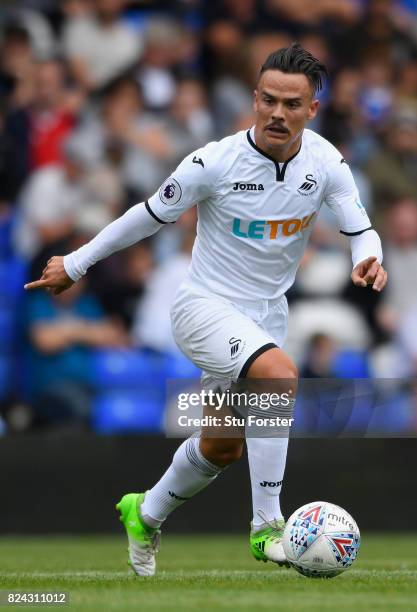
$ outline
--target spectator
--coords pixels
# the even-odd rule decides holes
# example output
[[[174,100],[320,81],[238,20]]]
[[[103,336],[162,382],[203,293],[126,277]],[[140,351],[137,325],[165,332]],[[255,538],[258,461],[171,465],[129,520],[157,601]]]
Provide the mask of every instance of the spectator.
[[[60,166],[51,166],[38,170],[31,175],[21,194],[19,205],[19,215],[15,233],[15,246],[20,255],[28,259],[34,257],[41,249],[52,243],[69,235],[87,217],[95,217],[94,231],[97,231],[110,222],[120,205],[115,199],[120,195],[116,178],[113,182],[112,177],[101,177],[101,181],[94,180],[94,173],[98,172],[98,179],[102,171],[100,167],[90,173],[87,172],[87,166],[82,154],[72,143],[68,143],[64,164]],[[102,188],[107,185],[107,190]]]
[[[31,349],[29,358],[35,418],[39,424],[67,421],[87,422],[90,411],[91,388],[90,383],[90,370],[91,349],[101,347],[121,347],[127,345],[127,338],[121,327],[105,318],[96,300],[86,290],[85,281],[81,281],[58,297],[44,292],[34,293],[27,297],[25,321]]]
[[[51,24],[45,15],[35,7],[26,7],[22,6],[22,2],[13,2],[11,7],[6,10],[6,17],[23,28],[28,32],[36,59],[40,60],[44,60],[53,56],[57,52],[55,38]]]
[[[130,30],[121,19],[121,13],[126,3],[125,0],[92,0],[93,14],[69,18],[64,28],[63,35],[63,43],[64,51],[74,77],[81,88],[87,91],[95,91],[104,87],[134,64],[142,50],[142,41],[138,34]]]
[[[376,130],[382,126],[388,120],[393,104],[392,79],[391,65],[380,61],[367,61],[362,68],[362,82],[361,93],[358,101],[360,109],[365,120],[369,124]]]
[[[133,330],[133,338],[136,343],[162,352],[175,353],[180,353],[172,334],[170,316],[170,306],[172,298],[185,276],[191,261],[191,254],[195,237],[196,209],[194,208],[182,215],[184,232],[183,233],[181,247],[178,253],[165,261],[154,273],[147,285],[145,294],[137,309]]]
[[[410,20],[402,20],[396,19],[396,11],[395,0],[369,0],[365,5],[365,10],[361,20],[357,20],[350,28],[341,32],[335,37],[334,47],[337,51],[339,60],[343,65],[349,65],[360,66],[362,62],[371,59],[389,65],[396,63],[400,64],[414,56],[416,52],[416,42],[411,32]]]
[[[222,137],[235,129],[246,129],[253,125],[253,84],[256,83],[260,65],[272,51],[282,46],[286,46],[290,39],[286,33],[279,32],[277,33],[262,33],[251,37],[247,44],[232,40],[230,46],[221,40],[214,39],[211,52],[213,64],[216,68],[216,74],[212,87],[213,107],[216,125],[218,125],[219,137]]]
[[[270,4],[271,10],[274,9],[278,17],[285,22],[286,28],[291,30],[297,34],[320,24],[324,21],[339,22],[350,24],[356,23],[359,15],[358,6],[356,2],[351,0],[317,0],[314,4],[307,0],[296,0],[289,2],[285,0],[271,0]]]
[[[385,329],[390,333],[394,333],[401,318],[411,309],[417,306],[417,284],[414,280],[416,275],[417,265],[417,199],[405,198],[395,201],[385,214],[383,226],[385,237],[384,259],[386,268],[390,276],[390,281],[380,309],[379,318]]]
[[[367,166],[367,173],[373,185],[373,197],[376,208],[386,206],[391,200],[408,196],[417,197],[417,186],[415,178],[417,171],[417,115],[410,109],[402,109],[395,113],[386,130],[382,145],[369,162]]]
[[[22,26],[15,24],[10,24],[4,29],[1,43],[0,66],[0,93],[5,100],[7,100],[11,107],[18,108],[25,106],[30,102],[33,92],[33,76],[35,59],[29,34]]]
[[[145,106],[152,110],[163,110],[168,108],[172,101],[175,94],[176,86],[173,72],[180,59],[182,31],[178,23],[172,19],[152,18],[146,30],[144,51],[136,77],[141,88]]]
[[[168,117],[169,132],[173,140],[176,141],[175,148],[178,157],[183,157],[190,151],[197,148],[212,139],[214,131],[214,127],[207,103],[206,93],[201,82],[196,79],[187,78],[180,81],[177,86]]]
[[[407,107],[413,110],[417,117],[417,59],[406,63],[400,67],[397,79],[395,94],[396,103],[401,107]]]
[[[90,0],[62,0],[61,5],[61,10],[65,18],[69,20],[77,18],[83,18],[89,16],[91,12]]]
[[[359,292],[349,281],[350,261],[332,213],[323,206],[294,289],[288,296],[294,301],[287,349],[300,359],[307,354],[306,371],[318,377],[330,370],[330,337],[342,348],[372,351],[374,371],[380,376],[411,375],[413,368],[394,369],[397,363],[414,364],[413,330],[417,295],[413,278],[417,264],[417,172],[417,50],[415,0],[215,0],[211,2],[151,3],[145,13],[141,3],[119,0],[23,0],[1,9],[0,48],[0,253],[21,255],[30,261],[31,277],[38,277],[50,255],[67,252],[69,238],[85,242],[126,207],[155,193],[183,156],[208,141],[252,125],[253,90],[261,64],[270,52],[296,39],[328,65],[331,73],[319,98],[323,109],[313,127],[331,141],[349,164],[366,208],[372,210],[373,221],[385,234],[385,259],[391,276],[385,296],[372,291]],[[133,324],[135,340],[160,350],[177,350],[170,334],[166,304],[187,264],[194,230],[194,210],[154,237],[94,266],[89,277],[90,289],[108,317],[119,316],[119,323],[129,332]],[[55,61],[50,50],[62,50],[64,60]],[[15,242],[9,245],[12,230]]]
[[[135,313],[138,304],[142,300],[145,286],[154,270],[154,258],[150,243],[146,241],[142,242],[114,255],[104,261],[98,263],[91,271],[90,286],[108,316],[118,320],[128,332],[134,323]],[[150,328],[154,330],[154,325]]]
[[[321,113],[321,124],[320,133],[340,150],[348,162],[355,165],[355,172],[359,170],[358,166],[368,159],[375,147],[375,139],[371,126],[368,126],[361,108],[360,95],[363,82],[363,76],[359,70],[348,68],[344,68],[336,74],[332,83],[331,96],[327,105]],[[364,196],[361,183],[359,189],[365,203],[369,203],[370,197],[367,192]],[[354,179],[357,180],[357,174]],[[369,186],[366,191],[369,192]]]
[[[58,60],[49,60],[36,64],[33,69],[34,73],[34,81],[33,92],[30,104],[22,108],[16,109],[9,114],[6,121],[5,131],[9,139],[13,144],[10,160],[11,173],[16,176],[17,184],[21,185],[29,172],[43,167],[62,163],[63,157],[63,144],[73,129],[75,124],[76,118],[73,100],[64,83],[65,75],[65,68]]]
[[[315,333],[310,339],[308,343],[306,352],[303,363],[300,370],[300,376],[303,378],[330,378],[334,376],[333,364],[336,352],[336,348],[334,340],[326,334],[322,333]]]
[[[107,92],[101,108],[87,117],[75,134],[76,141],[85,156],[96,162],[102,160],[105,153],[111,150],[117,153],[120,159],[120,171],[124,181],[130,191],[131,200],[145,199],[158,188],[160,184],[169,173],[184,151],[184,144],[174,140],[167,130],[166,120],[143,110],[143,103],[137,85],[133,79],[123,78],[114,82]]]
[[[417,376],[417,303],[412,307],[399,319],[398,326],[398,330],[395,338],[397,351],[395,364],[392,371],[394,376],[416,378]]]

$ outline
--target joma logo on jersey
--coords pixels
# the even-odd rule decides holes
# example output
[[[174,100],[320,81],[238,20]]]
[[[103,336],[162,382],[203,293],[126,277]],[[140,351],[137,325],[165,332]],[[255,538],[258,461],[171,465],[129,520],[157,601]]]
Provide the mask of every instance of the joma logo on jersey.
[[[234,182],[233,191],[264,191],[264,187],[263,184],[247,183]]]
[[[252,221],[248,223],[238,218],[234,218],[232,230],[233,234],[241,238],[260,239],[268,238],[273,240],[280,236],[292,236],[298,232],[303,231],[309,227],[316,213],[315,212],[300,219],[296,218],[281,220],[260,220]]]

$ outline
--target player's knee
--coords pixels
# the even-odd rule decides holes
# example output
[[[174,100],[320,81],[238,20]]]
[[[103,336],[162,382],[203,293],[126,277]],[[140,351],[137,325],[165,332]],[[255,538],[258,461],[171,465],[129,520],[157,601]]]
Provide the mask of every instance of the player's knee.
[[[243,451],[243,441],[238,439],[224,441],[216,439],[206,439],[202,438],[200,444],[200,448],[203,455],[206,459],[215,465],[222,467],[224,467],[240,459]]]
[[[298,379],[299,374],[298,369],[295,363],[291,360],[289,360],[283,367],[280,371],[280,377],[286,379]],[[282,371],[284,375],[281,373]]]
[[[292,380],[298,378],[298,370],[296,364],[291,360],[289,359],[284,362],[276,360],[276,361],[271,360],[263,365],[259,378],[270,379],[279,379]]]
[[[280,379],[293,380],[298,378],[298,371],[294,362],[282,351],[276,348],[263,353],[253,362],[248,371],[247,378],[276,379]]]
[[[219,449],[218,453],[218,457],[219,465],[228,465],[240,459],[243,451],[243,443],[239,443],[241,444],[236,444],[232,446],[227,446],[222,449]]]

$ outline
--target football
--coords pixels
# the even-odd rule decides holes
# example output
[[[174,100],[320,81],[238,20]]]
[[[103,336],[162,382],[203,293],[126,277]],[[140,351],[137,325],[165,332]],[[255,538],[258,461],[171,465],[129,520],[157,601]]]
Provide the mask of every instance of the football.
[[[282,543],[287,559],[291,566],[304,576],[330,578],[338,575],[350,568],[356,557],[360,546],[360,532],[355,520],[343,508],[328,502],[318,501],[306,504],[295,511],[288,520],[284,531]]]

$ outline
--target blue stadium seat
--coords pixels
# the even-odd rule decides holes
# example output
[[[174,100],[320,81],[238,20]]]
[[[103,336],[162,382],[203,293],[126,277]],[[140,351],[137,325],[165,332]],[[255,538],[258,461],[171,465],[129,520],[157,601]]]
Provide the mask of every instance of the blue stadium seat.
[[[11,234],[12,232],[13,217],[9,215],[9,217],[0,221],[0,258],[7,258],[11,256],[12,252]]]
[[[98,388],[121,387],[141,388],[158,386],[165,389],[167,378],[199,378],[201,373],[187,358],[180,355],[169,355],[146,349],[139,349],[117,350],[112,349],[95,351],[92,358],[92,384]]]
[[[339,378],[366,378],[370,377],[370,371],[368,357],[366,352],[347,349],[338,352],[334,361],[333,366],[334,375]]]
[[[126,392],[113,390],[97,396],[93,403],[92,424],[93,429],[98,433],[106,434],[135,432],[136,433],[158,433],[162,432],[165,404],[164,399],[159,392],[154,393],[150,391],[143,393],[130,391]]]
[[[372,386],[366,381],[353,380],[347,379],[340,384],[329,386],[325,384],[320,389],[320,380],[316,379],[317,385],[313,385],[310,389],[301,387],[297,397],[293,433],[318,436],[327,435],[333,436],[357,434],[366,432],[371,414],[371,394]]]
[[[200,378],[201,374],[201,370],[194,365],[188,358],[179,353],[174,355],[166,355],[166,378]]]
[[[155,352],[138,350],[137,349],[119,350],[110,349],[112,350],[105,350],[95,351],[92,358],[92,383],[99,388],[106,387],[134,387],[153,386],[159,384],[164,379],[165,371],[165,356]]]
[[[8,353],[14,349],[16,340],[16,324],[17,326],[16,317],[16,309],[14,305],[6,301],[0,300],[0,353]]]
[[[14,363],[13,359],[5,355],[0,355],[0,400],[5,399],[11,390],[13,382],[13,367]]]
[[[27,279],[27,263],[16,257],[8,257],[10,258],[0,259],[0,283],[2,298],[6,298],[14,302],[24,295],[24,291],[23,286]]]
[[[398,390],[387,394],[382,400],[380,397],[373,410],[369,425],[369,431],[374,435],[399,436],[397,435],[415,436],[416,430],[416,426],[415,417],[416,413],[415,404],[415,399],[412,392],[405,390]]]

